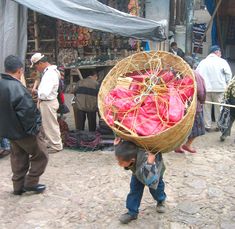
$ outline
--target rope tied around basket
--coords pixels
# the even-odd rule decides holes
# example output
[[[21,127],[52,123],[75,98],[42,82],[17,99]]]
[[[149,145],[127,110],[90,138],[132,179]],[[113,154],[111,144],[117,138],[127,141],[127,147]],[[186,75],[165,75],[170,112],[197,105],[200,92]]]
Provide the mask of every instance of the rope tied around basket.
[[[187,136],[192,126],[195,112],[196,96],[195,92],[196,86],[194,76],[191,68],[180,58],[167,52],[159,51],[157,52],[141,52],[128,57],[117,63],[113,69],[108,73],[101,86],[98,98],[100,112],[101,116],[112,129],[121,137],[154,152],[168,152],[178,146]],[[171,95],[173,96],[178,92],[178,96],[176,100],[184,100],[184,111],[182,116],[182,120],[177,119],[173,121],[172,116],[177,109],[181,109],[181,104],[178,108],[178,102],[175,103],[170,100]],[[117,83],[119,77],[132,77],[133,81],[131,82],[132,86],[128,89],[119,90]],[[108,100],[107,97],[112,90],[114,92]],[[190,97],[188,94],[189,90],[194,90]],[[147,128],[146,136],[142,131]],[[190,79],[192,83],[187,83]]]
[[[149,81],[150,82],[148,86],[146,81],[144,81],[144,85],[146,86],[146,90],[143,92],[138,96],[134,99],[134,101],[136,104],[140,102],[145,95],[145,97],[148,96],[152,91],[154,95],[157,95],[157,92],[152,89],[161,81],[161,78],[154,73],[159,71],[159,65],[158,67],[154,72],[149,74],[148,72],[146,73],[150,76]]]

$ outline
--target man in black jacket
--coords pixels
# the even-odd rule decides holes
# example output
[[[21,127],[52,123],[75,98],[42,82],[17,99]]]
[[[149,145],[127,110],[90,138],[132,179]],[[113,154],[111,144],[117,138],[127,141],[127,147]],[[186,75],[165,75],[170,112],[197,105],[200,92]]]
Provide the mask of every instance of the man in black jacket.
[[[48,161],[48,157],[46,145],[43,139],[41,131],[41,116],[28,91],[20,82],[20,78],[23,73],[23,65],[17,56],[10,55],[6,58],[4,63],[5,69],[5,73],[0,75],[0,137],[5,137],[9,139],[11,143],[11,165],[13,174],[12,178],[13,184],[13,194],[20,195],[27,191],[32,191],[39,194],[45,190],[46,186],[41,184],[38,184],[40,175],[44,172]]]

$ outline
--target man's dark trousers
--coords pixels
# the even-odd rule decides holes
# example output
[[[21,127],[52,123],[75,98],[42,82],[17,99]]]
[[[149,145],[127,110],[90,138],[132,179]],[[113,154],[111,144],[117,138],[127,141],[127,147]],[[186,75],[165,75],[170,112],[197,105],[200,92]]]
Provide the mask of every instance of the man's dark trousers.
[[[78,129],[79,130],[84,130],[85,126],[86,117],[87,115],[88,123],[89,131],[95,131],[96,129],[96,111],[88,112],[80,110],[78,110],[77,113]]]
[[[11,165],[13,174],[12,178],[14,191],[18,191],[23,189],[23,187],[32,187],[38,184],[40,175],[42,175],[47,165],[48,159],[47,147],[42,136],[41,130],[36,136],[31,136],[18,140],[11,140],[11,151],[12,149],[11,158]]]

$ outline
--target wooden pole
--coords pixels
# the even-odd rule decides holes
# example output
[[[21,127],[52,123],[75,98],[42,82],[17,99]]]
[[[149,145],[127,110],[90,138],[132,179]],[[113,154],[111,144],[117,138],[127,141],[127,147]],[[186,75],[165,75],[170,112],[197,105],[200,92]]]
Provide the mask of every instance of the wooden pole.
[[[175,5],[175,0],[170,0],[170,29],[172,29],[174,27],[175,23],[175,7],[176,3]]]
[[[35,44],[35,51],[38,51],[39,49],[39,34],[38,23],[37,18],[37,14],[34,10],[33,14],[34,22],[34,30]]]
[[[186,55],[191,55],[192,53],[192,36],[193,26],[194,8],[194,0],[187,0],[186,5],[186,28],[185,45],[185,51]]]
[[[211,104],[221,106],[230,107],[235,108],[235,105],[226,104],[222,103],[213,102],[207,101],[204,102],[207,104]]]
[[[179,25],[183,23],[180,21],[181,17],[181,0],[176,0],[176,25]]]
[[[211,25],[211,23],[212,23],[215,16],[222,1],[223,0],[219,0],[219,2],[217,4],[212,16],[211,17],[206,29],[204,34],[202,38],[196,51],[196,54],[198,52],[201,45],[202,44],[208,30]]]
[[[216,16],[217,24],[216,22],[217,26],[217,32],[220,46],[223,51],[223,43],[221,30],[221,26],[219,18],[219,14],[217,12]]]
[[[135,1],[136,11],[136,16],[139,16],[140,15],[139,8],[139,1],[137,0]],[[141,41],[138,40],[137,43],[137,52],[138,52],[142,51],[140,49],[140,45]]]

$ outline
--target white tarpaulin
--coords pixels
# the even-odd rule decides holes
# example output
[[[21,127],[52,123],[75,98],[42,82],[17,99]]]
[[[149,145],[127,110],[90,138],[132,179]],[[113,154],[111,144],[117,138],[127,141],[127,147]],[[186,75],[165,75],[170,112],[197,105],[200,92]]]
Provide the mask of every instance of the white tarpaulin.
[[[26,53],[27,45],[27,8],[14,2],[10,0],[0,0],[0,72],[4,72],[4,61],[5,57],[11,54],[19,56],[23,61]]]
[[[145,40],[161,41],[165,39],[165,30],[166,20],[160,21],[155,21],[130,15],[119,11],[105,5],[95,0],[44,0],[46,1],[38,0],[0,0],[0,72],[3,72],[3,65],[5,57],[10,54],[17,55],[23,59],[24,61],[27,47],[27,7],[35,11],[52,17],[61,19],[81,26],[90,28],[134,38]]]
[[[164,33],[166,22],[165,20],[159,22],[139,17],[132,16],[107,6],[103,4],[96,0],[44,0],[46,1],[38,0],[14,0],[14,1],[40,13],[67,21],[81,26],[117,34],[124,36],[145,40],[163,41],[166,38]]]

